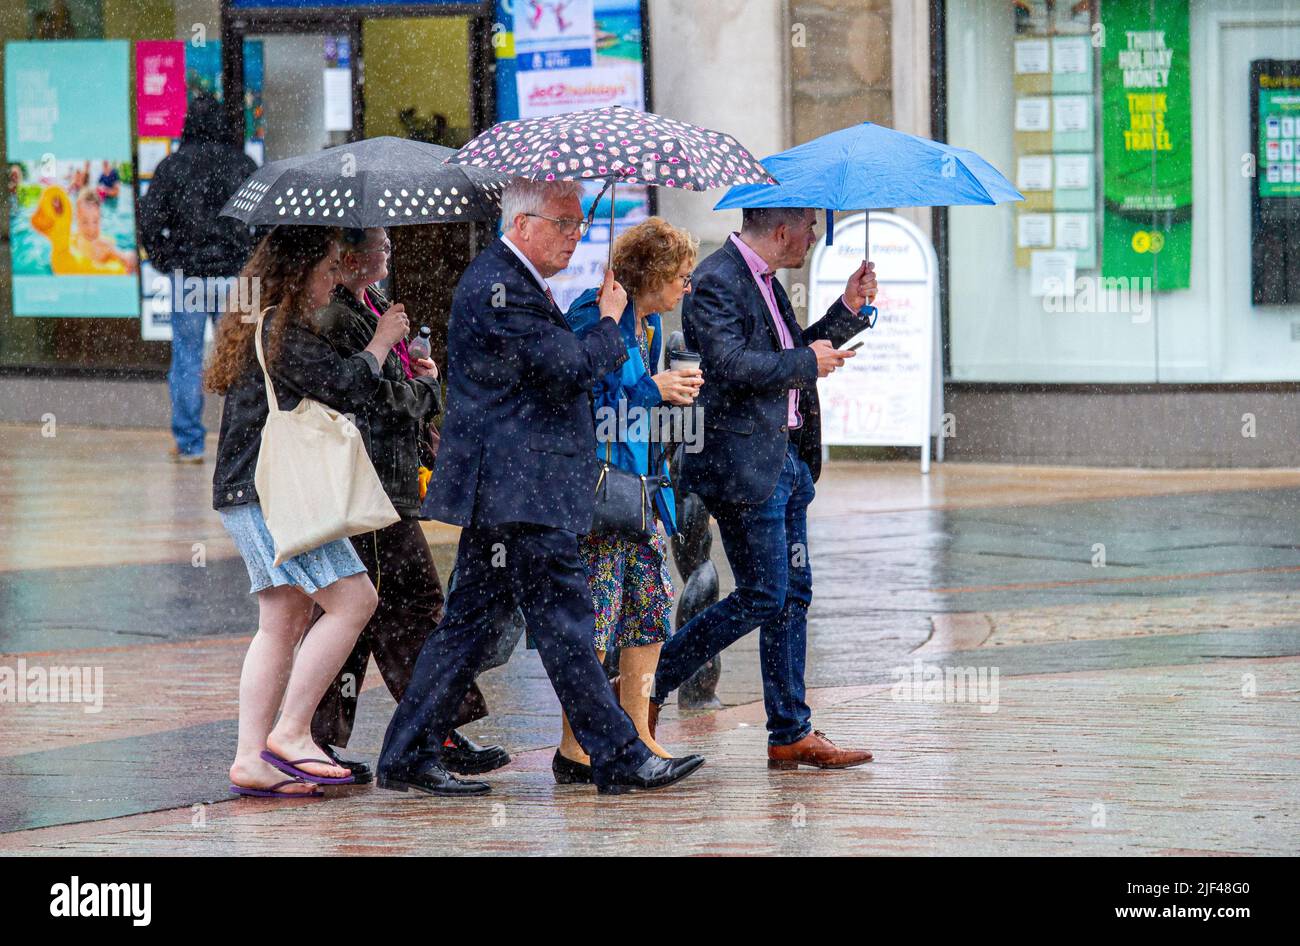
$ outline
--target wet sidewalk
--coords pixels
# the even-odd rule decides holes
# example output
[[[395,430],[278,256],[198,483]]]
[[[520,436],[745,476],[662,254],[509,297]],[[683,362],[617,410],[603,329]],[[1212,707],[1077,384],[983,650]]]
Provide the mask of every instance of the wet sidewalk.
[[[672,749],[705,753],[709,763],[681,786],[653,794],[601,799],[590,788],[554,786],[548,764],[558,737],[558,707],[535,654],[524,650],[482,679],[494,714],[467,731],[508,746],[517,761],[491,776],[493,795],[454,802],[361,788],[339,790],[323,801],[228,800],[225,776],[233,746],[238,669],[256,618],[244,571],[208,503],[210,468],[172,466],[164,434],[129,432],[0,427],[0,668],[85,668],[102,679],[102,703],[0,703],[0,853],[213,854],[326,853],[1297,853],[1300,849],[1300,619],[1295,618],[1300,592],[1300,471],[1130,471],[941,465],[926,479],[910,464],[832,464],[819,484],[809,529],[816,592],[810,616],[809,688],[817,725],[841,743],[870,746],[877,761],[844,772],[768,771],[754,636],[725,653],[721,711],[684,719],[669,705],[660,739]],[[393,704],[372,669],[351,750],[373,757]],[[444,575],[449,571],[456,530],[432,525],[426,530]]]

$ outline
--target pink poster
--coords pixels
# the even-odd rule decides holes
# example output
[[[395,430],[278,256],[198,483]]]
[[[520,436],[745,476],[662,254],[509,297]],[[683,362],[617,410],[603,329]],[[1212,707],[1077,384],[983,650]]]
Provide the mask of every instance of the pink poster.
[[[179,138],[182,133],[187,102],[185,79],[185,48],[183,40],[162,40],[158,41],[140,41],[136,43],[137,134],[142,137]]]

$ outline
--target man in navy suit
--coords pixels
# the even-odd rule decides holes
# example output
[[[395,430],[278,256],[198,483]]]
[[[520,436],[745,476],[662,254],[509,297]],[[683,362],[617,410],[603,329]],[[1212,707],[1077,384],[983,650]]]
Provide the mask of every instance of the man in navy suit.
[[[704,761],[699,755],[665,760],[650,753],[616,700],[595,653],[593,608],[576,536],[591,530],[596,474],[592,390],[595,383],[626,360],[626,346],[617,323],[627,305],[626,293],[608,271],[600,299],[601,323],[581,340],[571,331],[545,280],[565,268],[585,229],[578,183],[515,181],[501,199],[505,233],[470,263],[454,294],[448,333],[448,400],[437,466],[422,511],[434,518],[461,526],[456,583],[449,594],[444,620],[425,643],[409,685],[387,731],[378,766],[379,787],[443,795],[482,794],[489,785],[453,778],[438,760],[438,741],[427,737],[450,730],[458,704],[494,642],[493,615],[502,603],[521,608],[553,687],[580,743],[592,758],[593,780],[603,794],[662,787],[687,776]]]
[[[652,725],[665,698],[719,651],[759,627],[760,655],[769,740],[768,763],[771,768],[796,768],[800,764],[840,769],[870,761],[871,752],[839,748],[811,725],[804,684],[808,608],[812,589],[806,513],[821,466],[820,418],[816,384],[855,353],[836,348],[869,325],[858,311],[876,295],[875,265],[864,262],[849,279],[844,294],[808,329],[801,328],[774,270],[800,267],[816,239],[814,210],[794,208],[745,209],[742,229],[697,267],[682,313],[687,344],[701,354],[705,382],[698,400],[704,416],[703,450],[683,456],[682,487],[699,494],[716,521],[738,587],[731,595],[697,615],[666,642],[661,652],[651,710]]]

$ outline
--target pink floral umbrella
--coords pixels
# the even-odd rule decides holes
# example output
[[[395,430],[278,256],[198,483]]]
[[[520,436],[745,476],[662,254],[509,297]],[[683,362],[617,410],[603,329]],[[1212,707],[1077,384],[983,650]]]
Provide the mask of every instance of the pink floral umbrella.
[[[731,135],[659,115],[616,105],[549,116],[502,122],[483,132],[446,160],[533,180],[604,180],[608,190],[620,182],[698,191],[741,184],[777,184],[756,158]],[[611,258],[614,203],[611,191]]]

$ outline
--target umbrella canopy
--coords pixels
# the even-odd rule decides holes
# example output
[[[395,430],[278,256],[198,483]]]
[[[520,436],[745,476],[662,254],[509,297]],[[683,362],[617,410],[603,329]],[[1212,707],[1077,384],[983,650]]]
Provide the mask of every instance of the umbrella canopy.
[[[616,105],[549,116],[502,122],[485,131],[456,152],[453,162],[535,180],[601,180],[698,190],[745,183],[776,183],[762,166],[733,136],[659,115]]]
[[[915,206],[986,205],[1025,199],[1000,172],[974,152],[866,122],[818,138],[765,159],[762,164],[782,182],[775,187],[751,186],[732,187],[714,209],[742,207],[808,207],[844,211]]]
[[[976,153],[867,122],[823,136],[765,159],[764,164],[782,183],[769,187],[746,185],[732,188],[714,208],[805,207],[826,209],[826,245],[833,244],[833,212],[916,206],[985,205],[1025,199],[1002,174]],[[874,324],[876,307],[867,305],[860,311]],[[864,260],[870,255],[868,212]]]
[[[251,175],[220,212],[250,225],[299,224],[359,228],[434,223],[493,221],[499,216],[499,199],[506,177],[491,171],[445,163],[455,150],[428,143],[386,136],[340,145],[311,154],[270,162]]]

